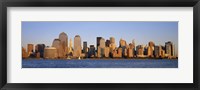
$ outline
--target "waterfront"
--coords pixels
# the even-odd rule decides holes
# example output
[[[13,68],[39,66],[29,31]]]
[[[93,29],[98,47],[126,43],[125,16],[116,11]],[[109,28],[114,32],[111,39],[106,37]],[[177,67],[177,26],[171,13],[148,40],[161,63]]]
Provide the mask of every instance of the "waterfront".
[[[169,60],[167,59],[141,59],[131,60],[129,59],[125,60],[121,59],[113,60],[98,60],[94,59],[86,60],[88,59],[82,60],[56,60],[58,59],[52,60],[54,59],[48,60],[49,59],[44,60],[28,59],[30,60],[23,59],[22,62],[22,68],[178,68],[178,59]]]

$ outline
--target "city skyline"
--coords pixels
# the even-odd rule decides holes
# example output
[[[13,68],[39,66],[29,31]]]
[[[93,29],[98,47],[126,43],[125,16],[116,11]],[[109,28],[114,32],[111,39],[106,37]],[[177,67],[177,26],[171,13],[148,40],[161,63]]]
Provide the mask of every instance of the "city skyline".
[[[172,41],[175,45],[176,49],[175,51],[177,55],[178,51],[178,22],[22,22],[22,46],[26,48],[27,46],[25,45],[30,44],[35,44],[33,45],[40,44],[44,44],[47,46],[52,46],[52,43],[55,38],[59,38],[58,35],[60,32],[64,32],[67,34],[68,38],[68,44],[71,37],[72,41],[74,41],[75,34],[76,35],[80,35],[81,39],[81,46],[83,49],[83,41],[87,41],[87,46],[94,45],[96,49],[96,38],[98,37],[102,37],[106,40],[111,38],[109,37],[114,37],[115,39],[116,46],[119,46],[119,42],[121,38],[125,40],[126,40],[127,43],[131,43],[134,38],[136,45],[147,45],[149,41],[153,41],[156,45],[165,45],[165,42],[170,41]]]

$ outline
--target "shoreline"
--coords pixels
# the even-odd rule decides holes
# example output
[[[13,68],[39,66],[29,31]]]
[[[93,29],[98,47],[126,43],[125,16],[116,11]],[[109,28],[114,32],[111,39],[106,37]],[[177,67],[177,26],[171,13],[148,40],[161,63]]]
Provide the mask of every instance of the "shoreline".
[[[178,60],[178,58],[176,59],[169,59],[165,58],[161,59],[157,58],[89,58],[79,59],[73,58],[75,59],[65,59],[67,58],[59,59],[52,59],[38,58],[25,58],[21,60],[153,60],[151,59],[156,60]]]

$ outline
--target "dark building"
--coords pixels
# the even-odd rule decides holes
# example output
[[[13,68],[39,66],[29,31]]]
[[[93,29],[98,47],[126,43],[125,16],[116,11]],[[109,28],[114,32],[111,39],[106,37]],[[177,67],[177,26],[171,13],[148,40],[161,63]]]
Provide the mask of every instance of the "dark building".
[[[109,47],[111,43],[110,40],[106,40],[105,45],[106,43],[106,47]]]
[[[94,45],[90,45],[90,46],[88,54],[89,57],[95,57],[95,49]]]
[[[85,40],[83,43],[83,53],[89,52],[87,50],[87,42]]]
[[[98,49],[99,44],[100,46],[100,40],[103,38],[101,37],[97,37],[97,44],[96,48]]]
[[[165,43],[165,53],[169,55],[167,56],[174,56],[175,55],[175,51],[174,46],[172,42],[169,41]]]
[[[37,44],[36,47],[35,52],[38,53],[39,52],[40,53],[40,57],[43,58],[44,54],[44,52],[45,44]]]

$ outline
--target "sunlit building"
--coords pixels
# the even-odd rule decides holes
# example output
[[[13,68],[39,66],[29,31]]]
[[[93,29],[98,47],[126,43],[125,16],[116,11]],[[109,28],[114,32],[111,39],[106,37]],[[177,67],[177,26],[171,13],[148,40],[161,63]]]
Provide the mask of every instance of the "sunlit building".
[[[70,39],[69,47],[68,51],[68,55],[72,56],[73,54],[72,41],[72,39]]]
[[[28,56],[31,56],[29,55],[33,53],[33,49],[34,45],[32,44],[28,44],[27,47],[28,51],[26,52],[28,52]]]
[[[148,57],[155,57],[153,55],[153,51],[154,51],[152,47],[148,46],[147,51],[147,52]]]
[[[80,57],[81,55],[82,48],[81,47],[81,37],[78,35],[77,34],[74,38],[74,50],[73,57]]]
[[[144,46],[142,45],[138,45],[136,48],[136,52],[137,56],[144,56]]]
[[[105,49],[105,57],[110,57],[110,48],[109,47],[105,47],[104,51]]]
[[[149,45],[147,49],[147,55],[150,57],[154,57],[154,49],[155,45],[154,42],[151,41],[147,44]]]
[[[115,39],[114,37],[110,37],[110,45],[111,49],[110,47],[111,51],[115,49],[116,48]]]
[[[104,57],[105,55],[105,40],[106,39],[102,38],[100,40],[100,45],[99,45],[97,50],[98,52],[97,53],[97,57]]]
[[[132,49],[132,51],[133,56],[134,58],[135,51],[135,47],[133,43],[131,43],[130,42],[129,47],[128,49]],[[130,50],[128,51],[130,54],[131,52],[129,52]]]
[[[28,53],[27,53],[25,48],[22,47],[22,58],[27,58],[28,57]]]
[[[125,47],[126,45],[126,41],[121,38],[119,44],[121,45],[118,47]]]
[[[122,56],[122,48],[118,48],[118,49],[113,51],[113,57],[116,58],[121,58]]]
[[[127,56],[128,58],[132,58],[133,56],[133,49],[132,48],[128,48],[127,52]]]
[[[58,58],[64,58],[64,51],[62,46],[61,43],[60,39],[54,39],[53,44],[52,42],[52,47],[55,47],[57,50],[57,54]]]
[[[61,34],[60,32],[59,38],[62,50],[63,50],[62,53],[63,51],[63,56],[61,57],[65,57],[68,53],[68,37],[66,33],[62,32]]]
[[[54,47],[46,47],[44,50],[44,58],[51,59],[53,59],[58,58],[57,49]]]

